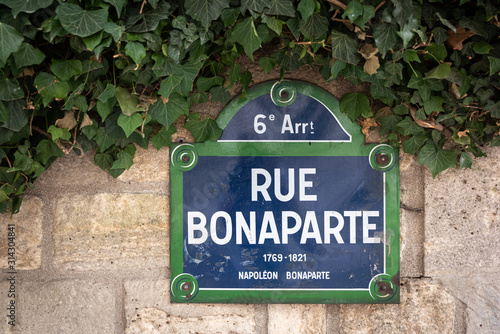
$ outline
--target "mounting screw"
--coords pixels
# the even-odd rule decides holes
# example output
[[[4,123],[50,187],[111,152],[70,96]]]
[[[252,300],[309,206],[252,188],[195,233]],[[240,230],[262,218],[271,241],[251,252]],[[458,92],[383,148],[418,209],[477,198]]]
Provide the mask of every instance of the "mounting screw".
[[[184,291],[189,291],[191,288],[191,284],[190,282],[186,282],[181,285],[181,289]]]
[[[377,282],[378,290],[381,294],[385,295],[389,294],[390,295],[394,294],[394,290],[391,287],[389,283],[382,281],[381,282]]]
[[[389,156],[387,154],[383,153],[380,153],[376,155],[376,163],[380,166],[384,166],[388,164],[389,160]]]
[[[190,156],[185,155],[182,157],[182,161],[185,163],[186,163],[190,160],[189,157]]]

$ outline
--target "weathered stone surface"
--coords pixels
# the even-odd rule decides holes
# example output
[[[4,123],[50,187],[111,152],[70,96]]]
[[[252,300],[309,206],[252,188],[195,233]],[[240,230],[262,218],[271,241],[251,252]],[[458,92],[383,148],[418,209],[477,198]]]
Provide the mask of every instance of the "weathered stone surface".
[[[50,167],[50,168],[40,175],[35,184],[35,189],[42,188],[52,188],[56,187],[59,191],[68,191],[73,192],[78,189],[91,185],[100,184],[113,180],[113,178],[106,172],[94,164],[94,151],[90,151],[81,156],[72,153],[57,159]]]
[[[141,268],[167,267],[169,262],[168,254],[169,228],[168,197],[151,194],[98,194],[94,196],[80,195],[62,197],[57,200],[55,206],[55,219],[53,228],[54,248],[54,260],[57,266],[74,269],[95,269],[99,267],[114,268],[128,268],[132,267]]]
[[[255,314],[253,305],[229,304],[170,304],[169,280],[131,280],[125,282],[125,307],[127,326],[127,333],[245,333],[255,333]]]
[[[43,203],[41,199],[37,197],[25,197],[19,213],[10,217],[10,214],[4,214],[0,216],[0,235],[2,239],[0,243],[0,268],[5,269],[9,269],[7,257],[8,249],[8,224],[15,224],[15,269],[20,270],[27,270],[40,268],[41,264],[41,245],[43,236],[42,232],[43,210]]]
[[[394,334],[413,333],[440,334],[453,333],[454,329],[455,309],[456,305],[453,297],[445,291],[441,285],[420,279],[406,281],[401,288],[401,305],[394,304],[390,305],[369,305],[364,304],[356,305],[340,305],[340,333],[390,333]]]
[[[500,295],[499,278],[500,272],[489,269],[476,273],[467,272],[462,275],[458,274],[448,275],[439,278],[451,293],[465,304],[466,310],[466,327],[468,333],[495,334],[499,333],[500,327]]]
[[[268,329],[268,334],[289,333],[326,333],[326,306],[322,304],[303,304],[305,305],[297,304],[280,305],[274,304],[270,304],[268,307],[269,312]]]
[[[156,182],[169,181],[169,148],[165,147],[157,151],[151,143],[147,150],[138,147],[134,157],[134,163],[130,169],[117,178],[121,181]]]
[[[115,333],[115,297],[113,287],[103,283],[80,280],[73,280],[61,281],[55,280],[44,283],[24,283],[20,285],[18,317],[17,332],[26,334],[53,333]]]
[[[488,157],[474,159],[473,167],[469,170],[449,170],[441,173],[433,180],[429,172],[426,176],[425,274],[441,280],[453,294],[466,305],[467,319],[467,330],[473,333],[498,333],[500,326],[500,291],[499,287],[500,267],[500,248],[497,243],[500,238],[500,170],[497,165],[500,158],[500,147],[486,149]]]
[[[254,329],[248,326],[248,317],[234,314],[224,314],[212,316],[207,316],[193,317],[187,316],[183,317],[171,315],[162,310],[154,308],[145,308],[138,311],[136,315],[132,320],[130,325],[127,329],[126,333],[132,334],[133,333],[215,333],[239,333],[243,334],[248,333],[254,333]]]
[[[500,169],[497,164],[500,159],[500,147],[487,149],[488,157],[475,159],[472,170],[449,170],[441,173],[433,180],[430,173],[426,173],[426,208],[425,215],[426,219],[425,238],[425,275],[433,277],[437,277],[447,273],[456,272],[458,276],[465,276],[470,272],[490,268],[496,268],[500,275],[500,248],[497,243],[500,238]]]
[[[424,253],[423,243],[424,239],[424,175],[422,166],[418,164],[416,157],[405,153],[400,149],[400,203],[401,207],[400,214],[401,267],[401,277],[421,277],[424,273],[423,259]]]

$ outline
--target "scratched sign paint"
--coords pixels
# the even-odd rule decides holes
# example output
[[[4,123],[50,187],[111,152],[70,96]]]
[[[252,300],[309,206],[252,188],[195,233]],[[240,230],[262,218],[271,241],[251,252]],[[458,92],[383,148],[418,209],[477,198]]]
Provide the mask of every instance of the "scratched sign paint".
[[[270,303],[399,303],[399,174],[397,151],[385,144],[365,145],[360,128],[339,111],[338,100],[320,88],[303,82],[286,81],[258,85],[249,91],[246,100],[234,99],[223,111],[217,121],[224,132],[217,142],[173,145],[171,153],[171,302]]]

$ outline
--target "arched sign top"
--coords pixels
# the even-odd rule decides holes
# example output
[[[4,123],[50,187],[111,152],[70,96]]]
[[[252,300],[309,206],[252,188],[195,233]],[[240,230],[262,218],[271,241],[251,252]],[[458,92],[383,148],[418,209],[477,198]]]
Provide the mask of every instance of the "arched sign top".
[[[346,115],[341,113],[338,100],[329,93],[318,87],[305,82],[291,81],[283,81],[281,82],[268,82],[252,87],[248,92],[248,96],[245,100],[234,99],[223,111],[217,121],[220,127],[224,130],[219,142],[336,142],[343,143],[362,142],[363,138],[359,126],[351,121]]]

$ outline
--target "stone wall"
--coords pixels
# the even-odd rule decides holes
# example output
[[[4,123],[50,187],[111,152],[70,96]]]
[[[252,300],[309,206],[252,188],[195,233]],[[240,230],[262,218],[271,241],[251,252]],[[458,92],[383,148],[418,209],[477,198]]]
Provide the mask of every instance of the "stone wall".
[[[0,333],[291,333],[498,333],[500,329],[500,249],[497,243],[500,238],[500,170],[497,166],[500,156],[500,148],[487,149],[488,157],[476,159],[472,170],[448,170],[433,179],[428,171],[417,164],[414,157],[401,154],[401,305],[314,305],[170,304],[169,296],[169,149],[158,150],[138,148],[133,167],[116,180],[94,165],[91,152],[82,156],[69,155],[59,159],[39,179],[27,195],[19,213],[11,218],[7,215],[0,217],[0,264],[2,279],[0,286],[0,303],[4,315],[8,306],[9,272],[6,259],[7,247],[7,223],[15,224],[17,234],[16,327],[9,326],[5,315],[0,322]],[[339,99],[345,92],[359,89],[337,81],[323,86]],[[321,81],[316,71],[298,71],[294,78],[316,83]],[[276,72],[265,76],[256,68],[251,68],[256,82],[278,77]]]

